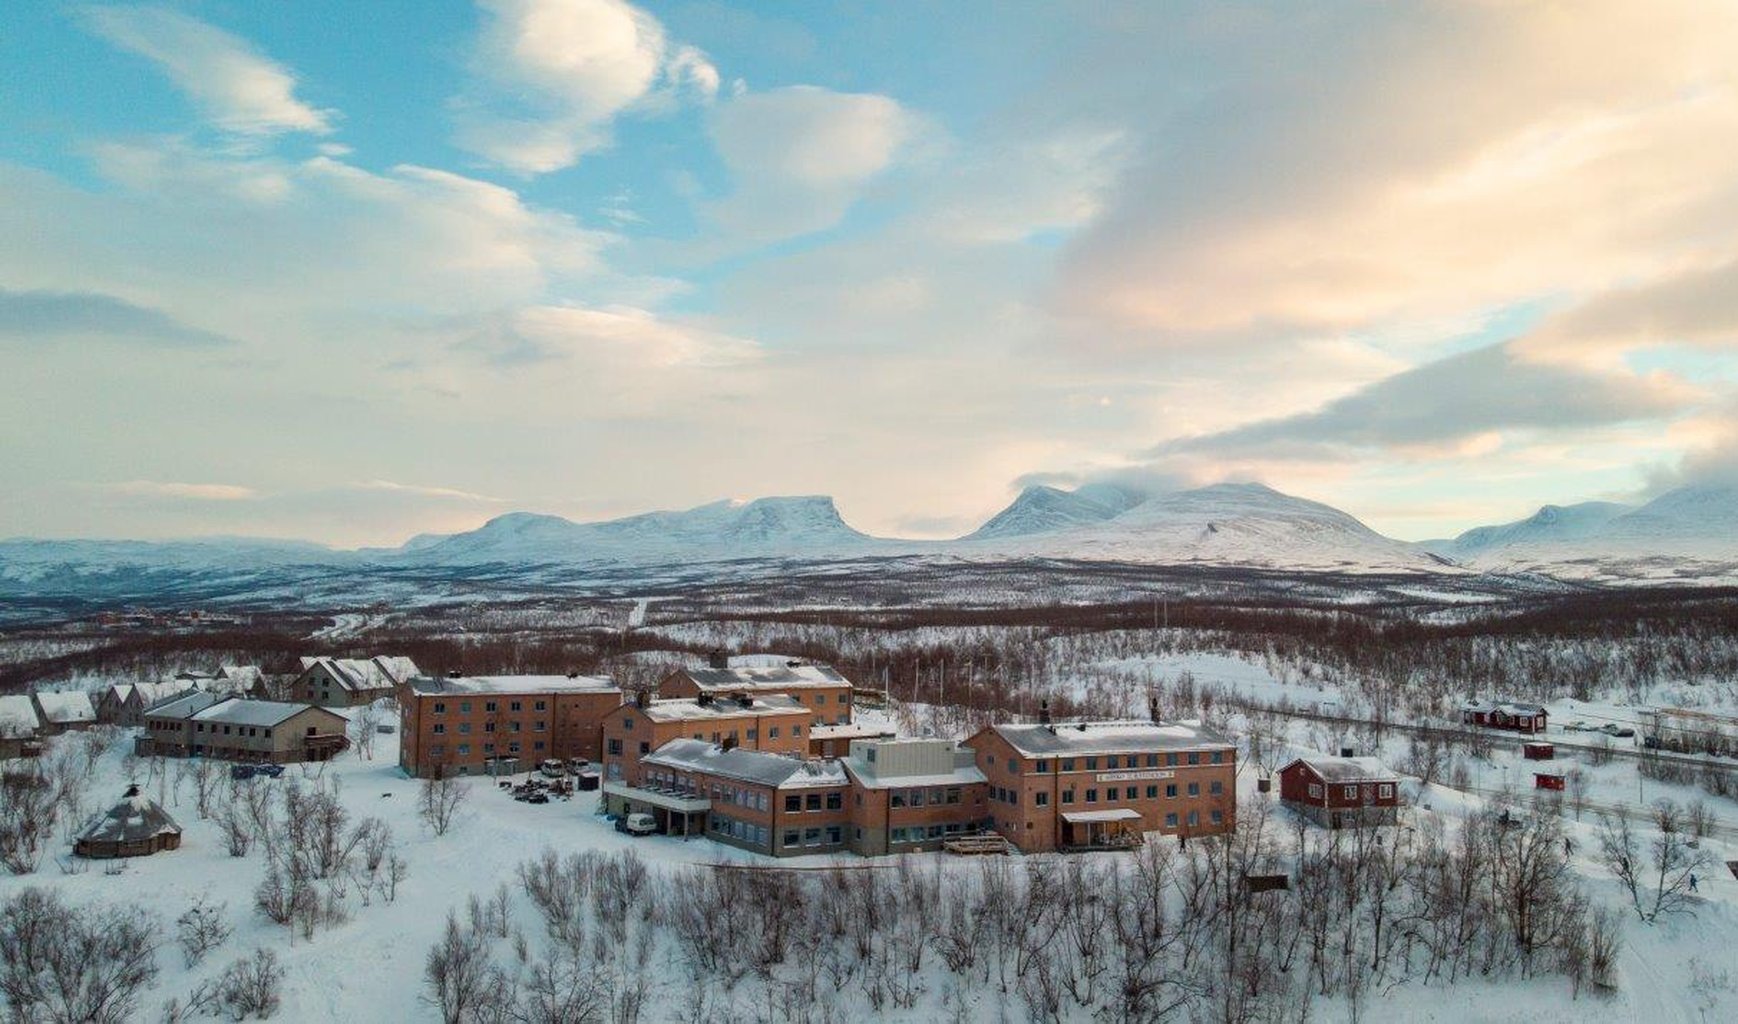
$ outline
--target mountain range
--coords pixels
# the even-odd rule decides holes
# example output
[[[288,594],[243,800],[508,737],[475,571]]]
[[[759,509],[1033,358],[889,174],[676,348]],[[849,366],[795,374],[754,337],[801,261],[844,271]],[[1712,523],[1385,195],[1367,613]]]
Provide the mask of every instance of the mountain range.
[[[1453,538],[1415,543],[1385,537],[1346,512],[1254,483],[1225,483],[1153,494],[1100,483],[1071,490],[1034,485],[973,532],[957,539],[930,541],[873,537],[850,526],[828,496],[770,497],[593,522],[522,512],[500,515],[472,531],[415,537],[397,548],[337,550],[302,542],[227,538],[168,542],[0,540],[0,597],[106,593],[123,583],[129,595],[175,587],[188,578],[245,580],[267,573],[289,591],[298,574],[435,579],[541,568],[572,577],[601,572],[619,580],[661,567],[725,563],[825,563],[890,558],[982,563],[1067,561],[1219,566],[1343,573],[1536,574],[1564,579],[1659,580],[1729,580],[1738,575],[1738,486],[1702,483],[1671,490],[1641,506],[1601,502],[1545,507],[1524,520],[1472,529]]]

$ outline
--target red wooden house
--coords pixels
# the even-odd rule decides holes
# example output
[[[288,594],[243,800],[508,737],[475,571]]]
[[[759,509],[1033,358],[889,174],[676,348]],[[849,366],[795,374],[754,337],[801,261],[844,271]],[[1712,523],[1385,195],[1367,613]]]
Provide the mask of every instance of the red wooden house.
[[[1548,711],[1542,705],[1510,701],[1494,701],[1475,699],[1464,703],[1461,708],[1462,722],[1469,724],[1510,730],[1528,734],[1543,734],[1546,730]]]
[[[1280,770],[1282,802],[1320,826],[1334,828],[1396,823],[1400,801],[1399,778],[1375,758],[1311,756],[1296,759]]]

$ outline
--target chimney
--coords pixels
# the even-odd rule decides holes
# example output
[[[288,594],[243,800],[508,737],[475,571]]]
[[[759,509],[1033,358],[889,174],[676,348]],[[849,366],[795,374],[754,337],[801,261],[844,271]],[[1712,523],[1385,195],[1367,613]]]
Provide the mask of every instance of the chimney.
[[[710,668],[720,670],[729,668],[729,655],[724,651],[720,649],[715,649],[708,653],[708,664]]]
[[[1156,695],[1149,696],[1149,715],[1152,722],[1157,723],[1161,722],[1159,711],[1159,701]]]
[[[696,700],[697,705],[703,707],[710,706],[713,702],[713,697],[711,693],[703,690],[697,695]]]
[[[721,750],[728,751],[735,748],[738,744],[737,737],[733,734],[725,736],[721,744]]]
[[[743,708],[752,708],[754,703],[754,698],[750,695],[746,693],[742,693],[735,696],[739,705]]]
[[[462,678],[462,673],[457,669],[447,671],[447,678],[454,679]]]
[[[649,689],[640,689],[635,691],[634,696],[634,703],[636,707],[643,710],[650,705],[651,693]]]
[[[1047,698],[1040,702],[1039,719],[1040,723],[1047,726],[1052,723],[1052,719]]]

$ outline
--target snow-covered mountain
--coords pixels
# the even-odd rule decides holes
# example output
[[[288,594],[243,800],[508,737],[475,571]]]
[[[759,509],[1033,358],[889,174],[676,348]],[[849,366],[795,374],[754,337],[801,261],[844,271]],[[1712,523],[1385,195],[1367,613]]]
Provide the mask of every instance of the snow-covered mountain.
[[[1035,485],[1027,488],[1009,505],[965,539],[976,540],[1044,534],[1079,525],[1102,522],[1112,518],[1145,499],[1141,494],[1112,485],[1087,485],[1071,492],[1046,485]]]
[[[1545,505],[1530,517],[1509,523],[1470,529],[1452,539],[1421,542],[1420,546],[1451,558],[1468,559],[1496,549],[1550,545],[1594,537],[1613,520],[1634,510],[1634,506],[1615,503],[1594,501],[1565,506]]]
[[[1020,525],[1034,526],[1048,515],[1048,526],[997,536],[981,531],[951,546],[960,554],[982,556],[1067,558],[1156,563],[1201,563],[1308,569],[1454,571],[1453,565],[1410,544],[1384,537],[1343,511],[1254,483],[1226,483],[1156,495],[1096,519],[1086,519],[1096,501],[1065,502],[1050,494],[1029,501],[1030,489],[991,523],[1018,512]],[[1074,516],[1054,515],[1057,509]]]
[[[802,558],[860,554],[891,545],[858,532],[843,521],[831,497],[805,496],[716,502],[688,510],[653,512],[602,522],[578,523],[558,516],[516,513],[499,516],[475,530],[432,541],[423,539],[386,559],[424,565],[605,563],[636,564],[699,560],[712,561],[745,558]]]

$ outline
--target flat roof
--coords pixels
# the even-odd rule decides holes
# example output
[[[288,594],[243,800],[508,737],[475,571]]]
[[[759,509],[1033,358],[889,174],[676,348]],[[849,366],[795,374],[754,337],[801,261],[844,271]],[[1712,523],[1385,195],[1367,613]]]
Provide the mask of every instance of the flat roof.
[[[1059,722],[1052,725],[1036,724],[998,724],[990,727],[1014,748],[1026,756],[1195,750],[1214,748],[1235,749],[1235,745],[1226,737],[1197,723],[1160,723],[1147,720]]]
[[[783,694],[764,694],[751,697],[747,705],[734,699],[718,698],[702,704],[698,698],[674,698],[653,700],[643,707],[631,703],[623,706],[637,710],[653,721],[705,720],[718,718],[769,715],[781,715],[799,712],[806,716],[811,714],[810,710],[793,698]]]
[[[732,689],[751,690],[773,690],[797,688],[850,686],[849,680],[829,666],[805,662],[764,667],[750,666],[722,668],[696,668],[679,670],[686,674],[702,689],[727,691]]]
[[[409,680],[408,685],[413,692],[426,695],[443,695],[535,693],[549,694],[616,691],[621,688],[608,676],[551,675],[516,675],[437,677],[419,676]]]
[[[315,706],[307,704],[257,700],[229,699],[202,709],[191,716],[194,720],[238,725],[271,727]],[[326,712],[337,717],[336,712]]]

